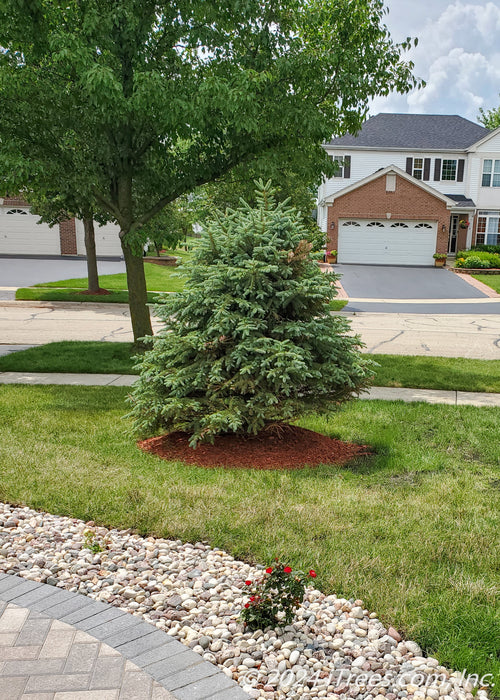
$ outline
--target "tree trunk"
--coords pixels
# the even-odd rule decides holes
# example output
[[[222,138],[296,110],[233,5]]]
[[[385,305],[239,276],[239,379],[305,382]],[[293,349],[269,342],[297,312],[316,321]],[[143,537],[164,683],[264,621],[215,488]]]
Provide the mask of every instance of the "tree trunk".
[[[124,233],[120,232],[121,243],[125,261],[127,277],[127,284],[129,296],[129,304],[132,326],[134,337],[134,342],[137,347],[141,347],[140,339],[147,335],[153,335],[149,309],[147,305],[147,293],[144,266],[143,257],[134,255],[131,249],[124,241],[123,237]]]
[[[87,260],[88,288],[88,293],[97,293],[100,291],[97,265],[94,224],[93,217],[83,217],[85,247]]]

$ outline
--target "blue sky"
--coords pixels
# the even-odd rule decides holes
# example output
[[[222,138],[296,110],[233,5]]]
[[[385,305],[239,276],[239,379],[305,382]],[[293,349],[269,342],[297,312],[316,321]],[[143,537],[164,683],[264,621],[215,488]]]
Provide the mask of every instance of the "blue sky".
[[[489,109],[500,105],[500,0],[384,0],[389,12],[385,21],[395,41],[400,41],[409,36],[419,38],[418,46],[406,54],[415,64],[414,73],[425,80],[428,85],[423,89],[403,96],[397,95],[374,99],[369,113],[390,112],[440,114],[458,114],[476,122],[480,107]]]

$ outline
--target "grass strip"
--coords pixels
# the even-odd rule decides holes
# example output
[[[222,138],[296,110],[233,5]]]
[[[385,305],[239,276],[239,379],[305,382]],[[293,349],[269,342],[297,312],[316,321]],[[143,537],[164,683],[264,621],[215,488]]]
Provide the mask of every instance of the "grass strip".
[[[381,386],[500,393],[500,360],[482,360],[455,358],[387,355],[378,354],[370,356],[380,365],[376,370],[373,385]],[[65,341],[50,343],[0,357],[0,371],[108,373],[136,374],[131,357],[132,347],[130,343],[101,342],[97,341]]]
[[[128,290],[111,291],[109,295],[100,295],[82,294],[82,288],[70,288],[60,289],[44,287],[30,287],[16,289],[16,300],[39,301],[73,302],[84,303],[117,303],[128,304],[129,298]],[[147,292],[148,303],[154,303],[158,296],[158,292]]]
[[[477,280],[485,284],[495,291],[500,294],[500,275],[490,275],[476,274],[471,276]]]
[[[122,528],[133,528],[139,532],[191,541],[205,540],[251,562],[269,563],[277,554],[299,569],[316,568],[318,585],[324,592],[364,599],[366,606],[449,667],[469,672],[500,674],[499,582],[500,550],[495,546],[500,528],[500,505],[498,409],[374,401],[352,402],[331,418],[310,417],[299,424],[337,438],[372,445],[376,454],[342,467],[328,465],[296,471],[205,469],[160,460],[137,449],[124,418],[126,389],[108,387],[0,386],[0,418],[2,426],[0,500]]]

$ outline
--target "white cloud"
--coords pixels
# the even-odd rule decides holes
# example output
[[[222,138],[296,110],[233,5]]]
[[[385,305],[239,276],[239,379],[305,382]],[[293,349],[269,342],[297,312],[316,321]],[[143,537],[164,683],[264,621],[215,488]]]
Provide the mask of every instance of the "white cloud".
[[[373,101],[371,112],[386,111],[459,114],[475,121],[480,107],[490,108],[498,106],[500,87],[500,57],[498,45],[498,38],[500,31],[500,6],[492,2],[464,2],[460,0],[450,3],[443,0],[420,0],[418,4],[420,23],[412,0],[388,0],[391,11],[386,21],[396,41],[409,34],[419,38],[419,44],[406,55],[415,63],[415,74],[426,81],[426,87],[406,96],[392,95],[388,98],[378,98]],[[411,13],[406,15],[405,9]]]

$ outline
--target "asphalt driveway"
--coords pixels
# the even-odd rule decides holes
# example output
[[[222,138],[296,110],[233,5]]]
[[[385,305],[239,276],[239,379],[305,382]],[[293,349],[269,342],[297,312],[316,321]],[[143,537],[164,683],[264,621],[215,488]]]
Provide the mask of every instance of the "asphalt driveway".
[[[491,299],[483,292],[472,286],[460,276],[446,269],[417,267],[349,265],[335,265],[335,271],[341,275],[341,282],[350,300],[344,311],[357,312],[365,312],[445,314],[500,314],[500,300]]]

